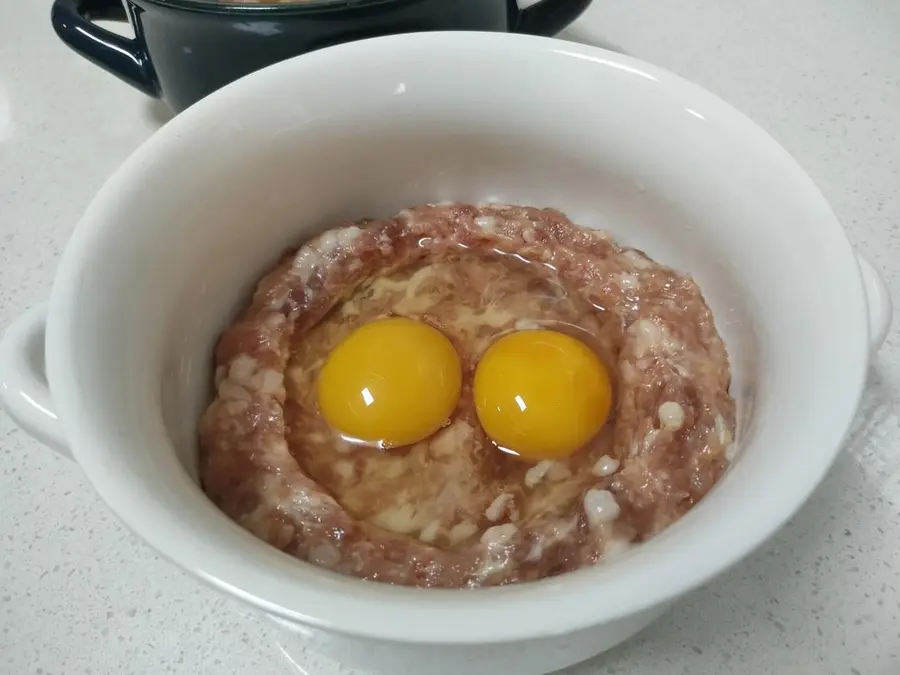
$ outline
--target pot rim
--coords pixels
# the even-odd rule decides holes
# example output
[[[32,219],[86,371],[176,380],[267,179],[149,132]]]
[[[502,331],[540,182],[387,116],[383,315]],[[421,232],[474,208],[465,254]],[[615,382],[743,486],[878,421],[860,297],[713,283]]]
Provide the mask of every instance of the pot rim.
[[[138,0],[153,5],[180,10],[219,15],[234,15],[259,17],[294,15],[311,15],[349,11],[365,10],[383,5],[395,5],[412,4],[418,0],[304,0],[282,3],[273,2],[261,3],[237,2],[219,2],[215,0]]]

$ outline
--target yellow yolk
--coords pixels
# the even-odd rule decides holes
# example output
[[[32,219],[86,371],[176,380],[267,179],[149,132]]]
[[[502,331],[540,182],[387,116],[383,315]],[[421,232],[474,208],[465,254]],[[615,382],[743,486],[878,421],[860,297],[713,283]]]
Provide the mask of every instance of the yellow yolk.
[[[319,375],[317,389],[320,412],[331,427],[348,437],[389,447],[407,445],[424,439],[445,424],[458,403],[461,386],[461,369],[459,357],[450,341],[434,327],[406,318],[387,318],[369,323],[356,330],[330,353]]]
[[[498,446],[527,460],[561,459],[576,451],[598,433],[608,417],[612,401],[612,389],[606,368],[593,351],[580,341],[563,333],[547,330],[531,330],[509,334],[496,341],[484,354],[475,372],[473,390],[477,414],[484,431]]]

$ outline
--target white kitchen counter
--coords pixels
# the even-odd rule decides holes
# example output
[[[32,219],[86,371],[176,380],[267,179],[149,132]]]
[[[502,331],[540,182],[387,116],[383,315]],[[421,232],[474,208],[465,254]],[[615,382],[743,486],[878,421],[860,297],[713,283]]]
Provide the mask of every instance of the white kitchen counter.
[[[646,633],[599,659],[568,671],[569,675],[898,675],[900,666],[900,338],[895,330],[875,360],[858,422],[843,454],[811,501],[782,532],[748,560],[681,603]],[[827,195],[855,245],[884,273],[896,300],[900,295],[900,3],[895,0],[599,0],[571,32],[575,37],[617,49],[673,70],[721,95],[764,126],[797,157]],[[3,675],[162,674],[209,675],[347,674],[333,663],[279,644],[280,634],[248,609],[209,590],[158,557],[123,528],[96,497],[76,465],[37,445],[0,413],[0,671]],[[159,106],[67,50],[50,30],[48,1],[8,0],[0,24],[0,331],[18,314],[47,297],[58,257],[77,219],[107,175],[167,118]]]

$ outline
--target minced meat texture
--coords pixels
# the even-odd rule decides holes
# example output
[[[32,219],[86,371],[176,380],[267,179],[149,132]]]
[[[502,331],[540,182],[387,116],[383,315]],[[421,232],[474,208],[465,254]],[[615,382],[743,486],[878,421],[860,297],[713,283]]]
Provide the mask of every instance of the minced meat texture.
[[[511,583],[542,578],[582,567],[657,533],[689,510],[722,477],[734,435],[734,412],[727,355],[709,309],[693,279],[654,262],[638,250],[621,248],[606,234],[574,225],[559,211],[516,206],[443,204],[414,207],[390,219],[341,224],[288,254],[260,281],[250,305],[220,338],[215,355],[217,392],[200,423],[200,475],[204,491],[227,515],[265,541],[298,558],[349,575],[399,584],[458,588]],[[350,332],[367,321],[399,313],[432,324],[452,340],[463,362],[464,382],[460,404],[446,427],[421,443],[387,452],[349,444],[330,430],[315,410],[315,380],[326,355]],[[481,354],[494,339],[508,332],[540,326],[571,332],[593,348],[609,368],[615,387],[614,410],[600,435],[566,460],[529,465],[496,450],[481,430],[471,402],[471,376]]]

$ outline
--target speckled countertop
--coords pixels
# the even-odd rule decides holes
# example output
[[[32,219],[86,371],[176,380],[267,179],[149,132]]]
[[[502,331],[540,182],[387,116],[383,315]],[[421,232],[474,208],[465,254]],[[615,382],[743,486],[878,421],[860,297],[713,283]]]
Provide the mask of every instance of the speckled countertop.
[[[894,330],[876,359],[855,431],[828,479],[790,525],[746,562],[686,599],[643,635],[590,663],[571,669],[566,675],[841,675],[898,675],[900,666],[900,339]],[[796,156],[830,200],[856,246],[885,274],[896,302],[900,292],[900,3],[895,0],[599,0],[570,32],[572,37],[629,53],[682,74],[724,97],[764,126]],[[209,590],[160,559],[122,528],[86,483],[76,465],[37,445],[0,413],[0,674],[5,675],[190,674],[336,675],[347,671],[312,654],[285,651],[269,625],[244,607]],[[58,257],[76,220],[106,176],[168,117],[164,110],[62,47],[49,26],[49,2],[18,0],[4,9],[0,30],[0,330],[17,314],[47,297]]]

